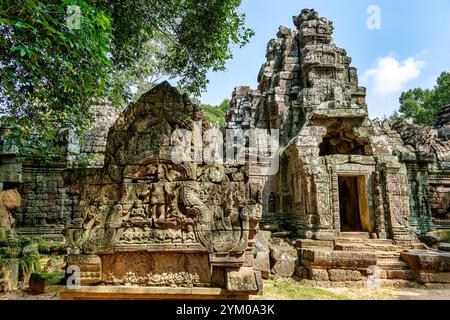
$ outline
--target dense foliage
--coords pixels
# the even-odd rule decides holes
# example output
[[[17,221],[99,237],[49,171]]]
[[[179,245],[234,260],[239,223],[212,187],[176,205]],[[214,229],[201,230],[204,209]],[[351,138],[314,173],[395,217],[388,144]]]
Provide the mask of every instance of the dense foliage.
[[[206,117],[212,122],[219,125],[220,128],[223,128],[225,124],[226,120],[226,113],[227,113],[230,101],[228,99],[224,99],[220,104],[216,106],[212,105],[204,104],[201,105],[202,110]]]
[[[254,32],[244,26],[244,15],[237,11],[241,0],[31,0],[6,0],[0,2],[0,115],[4,116],[3,121],[13,127],[13,135],[19,141],[27,141],[40,156],[50,153],[57,153],[58,149],[49,149],[55,140],[60,127],[79,129],[87,126],[90,122],[89,107],[103,97],[107,97],[117,106],[129,101],[133,86],[139,90],[162,75],[178,79],[181,86],[197,96],[207,83],[206,72],[223,70],[226,61],[232,57],[231,50],[232,45],[244,46]],[[77,28],[77,13],[68,8],[71,4],[79,6],[80,14],[79,26]]]
[[[412,118],[416,124],[427,125],[432,125],[435,120],[440,109],[444,106],[450,104],[450,72],[443,72],[437,80],[437,83],[433,89],[428,89],[416,88],[402,93],[400,99],[400,105],[399,112],[394,113],[393,118],[397,119]]]
[[[83,1],[78,3],[82,12],[80,24],[84,27],[77,29],[70,29],[66,23],[66,8],[70,1],[49,1],[21,0],[2,2],[5,6],[0,9],[0,100],[1,114],[9,117],[7,123],[15,126],[19,143],[28,140],[37,150],[52,146],[46,143],[55,140],[58,128],[62,126],[80,128],[89,121],[88,113],[89,107],[97,98],[106,94],[108,88],[109,70],[112,65],[108,56],[111,27],[109,18],[101,11]],[[58,150],[46,150],[50,153]]]

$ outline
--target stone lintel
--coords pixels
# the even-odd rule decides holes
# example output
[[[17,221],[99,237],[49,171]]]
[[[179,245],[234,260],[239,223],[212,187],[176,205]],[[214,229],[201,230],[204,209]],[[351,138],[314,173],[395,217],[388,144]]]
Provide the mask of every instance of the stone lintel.
[[[364,118],[368,116],[368,114],[366,110],[362,109],[351,109],[345,108],[347,109],[330,109],[318,110],[314,111],[313,118],[313,119],[334,118]]]
[[[180,287],[176,288],[168,287],[141,287],[119,286],[83,286],[78,289],[71,289],[64,286],[54,286],[59,295],[62,300],[157,300],[161,299],[180,300],[219,299],[248,299],[248,294],[240,294],[236,292],[231,293],[224,289],[211,287]]]
[[[119,244],[115,246],[113,250],[103,251],[102,252],[98,251],[97,254],[112,254],[118,252],[134,252],[138,251],[145,252],[172,252],[195,253],[207,253],[208,251],[203,247],[198,244],[194,244],[190,245],[186,244],[166,244],[163,243],[159,244],[152,244],[144,245],[134,244],[136,245],[130,244]]]

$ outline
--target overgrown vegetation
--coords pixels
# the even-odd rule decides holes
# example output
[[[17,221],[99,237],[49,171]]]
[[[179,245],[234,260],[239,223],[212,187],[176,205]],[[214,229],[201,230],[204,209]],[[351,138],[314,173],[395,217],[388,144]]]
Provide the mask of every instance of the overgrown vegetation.
[[[446,105],[450,104],[450,72],[443,72],[439,77],[435,86],[432,90],[428,89],[416,88],[402,93],[400,99],[400,106],[399,111],[394,113],[390,118],[397,119],[413,118],[415,124],[424,125],[432,125],[435,120],[440,109]]]
[[[0,2],[0,110],[1,122],[11,127],[11,136],[19,145],[19,150],[27,155],[43,157],[49,154],[60,154],[61,150],[54,141],[58,139],[58,131],[61,127],[79,130],[88,127],[92,120],[89,109],[102,98],[108,98],[113,104],[118,106],[130,100],[134,88],[140,90],[162,76],[176,78],[181,86],[191,93],[198,95],[207,85],[207,72],[224,70],[226,61],[232,57],[231,46],[245,46],[254,32],[244,25],[245,15],[238,11],[241,0],[64,0],[8,0]],[[78,6],[80,15],[70,9],[71,4]]]
[[[15,237],[6,237],[0,238],[0,268],[6,265],[10,259],[18,259],[22,276],[29,276],[31,273],[40,271],[40,254],[66,254],[66,249],[63,243],[41,239],[35,239],[28,237],[23,237],[17,236]]]
[[[221,129],[225,126],[226,118],[226,113],[227,113],[230,101],[228,99],[224,99],[219,105],[215,105],[203,104],[201,106],[203,112],[208,119],[213,123],[218,124]]]

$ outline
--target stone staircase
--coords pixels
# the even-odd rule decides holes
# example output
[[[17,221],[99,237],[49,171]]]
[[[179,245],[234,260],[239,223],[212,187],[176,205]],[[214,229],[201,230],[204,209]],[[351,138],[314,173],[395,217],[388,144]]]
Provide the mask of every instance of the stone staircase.
[[[389,239],[371,239],[369,233],[361,232],[343,232],[334,240],[299,240],[295,243],[301,257],[300,266],[296,273],[304,282],[313,281],[315,285],[336,286],[342,285],[361,286],[379,285],[388,286],[410,286],[415,283],[419,283],[429,287],[444,288],[450,288],[450,253],[430,249],[425,245],[414,239],[409,241],[403,240],[397,241]]]

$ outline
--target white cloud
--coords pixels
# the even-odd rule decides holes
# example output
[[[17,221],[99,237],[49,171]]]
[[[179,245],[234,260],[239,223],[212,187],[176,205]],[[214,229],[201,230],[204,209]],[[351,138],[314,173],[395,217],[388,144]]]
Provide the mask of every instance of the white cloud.
[[[440,74],[436,74],[428,78],[424,81],[424,83],[423,87],[429,89],[433,89],[437,82],[437,80]]]
[[[363,81],[366,81],[370,83],[369,90],[373,90],[376,95],[384,96],[404,90],[407,83],[412,80],[416,79],[420,75],[421,71],[425,64],[425,62],[414,58],[415,57],[410,57],[402,61],[400,61],[390,54],[389,56],[378,58],[377,62],[375,67],[366,71],[363,76]]]

